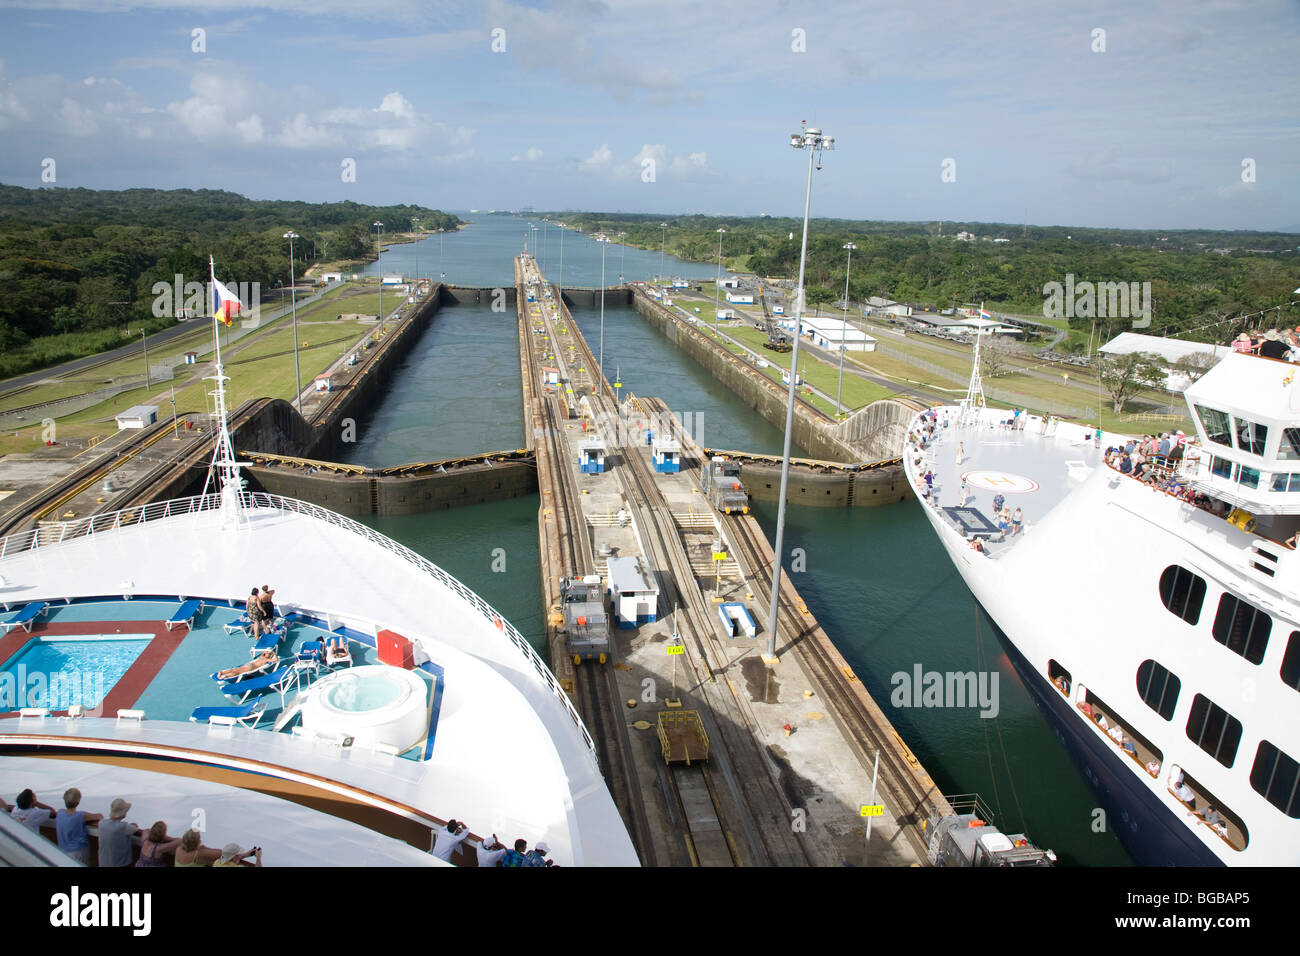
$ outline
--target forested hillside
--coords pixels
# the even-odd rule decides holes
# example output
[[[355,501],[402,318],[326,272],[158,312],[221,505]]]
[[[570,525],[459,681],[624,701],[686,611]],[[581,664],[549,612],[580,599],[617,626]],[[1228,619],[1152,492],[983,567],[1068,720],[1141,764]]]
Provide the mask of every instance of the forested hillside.
[[[349,202],[324,204],[254,200],[217,190],[149,190],[28,189],[0,185],[0,349],[7,353],[6,374],[107,347],[125,326],[155,328],[174,320],[152,316],[153,284],[181,274],[186,282],[208,280],[208,254],[215,256],[218,278],[225,282],[258,282],[265,291],[288,282],[290,265],[285,231],[296,231],[294,270],[299,277],[311,262],[372,256],[375,243],[371,222],[384,221],[389,231],[410,231],[413,217],[422,231],[456,227],[457,216],[417,206],[370,206]],[[17,364],[14,352],[24,353]]]
[[[984,301],[996,309],[1042,315],[1046,283],[1065,283],[1068,273],[1078,282],[1151,282],[1152,324],[1148,332],[1157,335],[1188,332],[1188,338],[1223,338],[1239,315],[1289,302],[1300,283],[1300,235],[1247,232],[1109,230],[970,223],[903,223],[814,220],[810,228],[806,284],[810,302],[828,302],[844,294],[847,242],[854,242],[850,296],[859,301],[874,295],[945,308],[960,303]],[[667,252],[697,261],[716,261],[719,228],[723,228],[723,262],[762,276],[792,278],[798,274],[801,219],[678,217],[563,212],[549,215],[586,232],[627,233],[626,241],[654,251],[665,241]],[[1276,319],[1300,325],[1300,311],[1292,309]],[[1130,325],[1125,321],[1098,324],[1116,332]],[[963,231],[976,237],[968,241],[956,237]],[[1071,323],[1086,330],[1090,319]]]

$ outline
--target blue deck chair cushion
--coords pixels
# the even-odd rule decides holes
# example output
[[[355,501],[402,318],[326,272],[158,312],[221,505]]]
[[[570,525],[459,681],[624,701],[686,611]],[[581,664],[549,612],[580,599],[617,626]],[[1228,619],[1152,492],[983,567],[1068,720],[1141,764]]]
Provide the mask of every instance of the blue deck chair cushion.
[[[170,631],[174,625],[184,624],[192,628],[193,621],[202,606],[202,602],[198,600],[188,600],[183,603],[169,619],[164,622]]]

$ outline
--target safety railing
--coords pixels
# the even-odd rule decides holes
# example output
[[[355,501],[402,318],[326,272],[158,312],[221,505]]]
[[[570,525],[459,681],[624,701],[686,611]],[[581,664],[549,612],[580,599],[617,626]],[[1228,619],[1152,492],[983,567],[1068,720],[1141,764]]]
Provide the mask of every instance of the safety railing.
[[[562,705],[578,729],[588,750],[589,757],[594,761],[594,744],[578,713],[550,670],[516,628],[485,601],[451,575],[409,548],[354,520],[307,502],[271,494],[246,492],[241,494],[241,505],[247,509],[266,509],[303,514],[345,530],[391,552],[441,583],[461,597],[501,631],[533,667],[542,681]],[[157,520],[202,512],[215,512],[221,508],[221,495],[212,494],[158,502],[64,522],[45,524],[37,528],[0,539],[0,559],[27,551],[50,547],[79,538]]]

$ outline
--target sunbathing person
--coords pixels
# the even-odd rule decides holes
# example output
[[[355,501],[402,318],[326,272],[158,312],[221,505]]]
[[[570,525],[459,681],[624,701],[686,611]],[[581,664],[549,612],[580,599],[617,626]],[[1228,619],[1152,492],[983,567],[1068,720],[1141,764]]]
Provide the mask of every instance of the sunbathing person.
[[[325,647],[325,662],[327,666],[333,666],[338,663],[352,660],[347,644],[347,639],[340,635],[334,635],[327,639]]]
[[[225,681],[232,680],[247,674],[254,673],[277,661],[279,656],[274,649],[269,649],[246,664],[220,671],[216,675],[217,679]]]

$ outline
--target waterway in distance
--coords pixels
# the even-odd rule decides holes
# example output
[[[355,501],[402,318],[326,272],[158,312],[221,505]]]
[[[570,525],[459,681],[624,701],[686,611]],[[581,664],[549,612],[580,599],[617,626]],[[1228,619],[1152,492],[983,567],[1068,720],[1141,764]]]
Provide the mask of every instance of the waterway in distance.
[[[792,506],[787,509],[786,550],[802,548],[807,564],[791,576],[805,600],[894,725],[945,793],[978,792],[996,812],[996,822],[1009,832],[1022,829],[1039,844],[1056,850],[1064,865],[1108,866],[1131,862],[1096,804],[1093,793],[1011,667],[993,629],[947,558],[915,501],[878,508],[820,509]],[[359,430],[348,460],[381,466],[517,447],[523,437],[515,316],[462,305],[441,310]],[[367,519],[368,524],[419,552],[456,576],[505,614],[539,650],[545,648],[537,546],[537,497],[413,516]],[[701,413],[702,439],[710,446],[779,454],[782,435],[628,307],[606,305],[604,345],[608,375],[619,370],[627,392],[664,399],[675,412]],[[917,664],[925,671],[985,671],[998,674],[997,717],[980,718],[980,707],[951,708],[902,707],[891,704],[894,674],[912,674]],[[476,239],[475,259],[447,280],[463,285],[511,285],[511,258],[521,249],[525,219],[486,217],[459,233],[446,235],[446,249],[490,223],[493,236]],[[594,351],[598,346],[599,310],[588,307],[573,311]],[[757,503],[753,510],[771,540],[775,535],[776,506]],[[571,278],[571,232],[565,238],[565,284],[597,284]],[[398,261],[395,253],[411,244],[384,255],[386,269]],[[695,275],[712,275],[706,264],[695,264]],[[551,231],[549,251],[554,266],[556,232]]]

